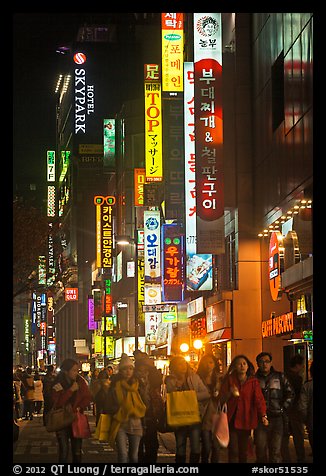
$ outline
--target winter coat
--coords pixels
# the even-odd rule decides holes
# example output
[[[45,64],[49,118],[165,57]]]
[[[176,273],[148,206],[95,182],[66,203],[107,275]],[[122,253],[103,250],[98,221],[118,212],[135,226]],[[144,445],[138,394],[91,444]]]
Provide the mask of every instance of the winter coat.
[[[96,379],[96,381],[94,381],[94,384],[93,391],[96,387],[96,390],[93,394],[91,387],[90,390],[93,396],[93,401],[95,402],[96,406],[96,412],[99,413],[104,413],[104,411],[105,403],[108,397],[108,393],[110,386],[111,382],[109,378],[107,379]],[[95,385],[96,382],[96,386]]]
[[[71,404],[74,411],[78,408],[82,411],[89,406],[92,399],[89,389],[88,384],[85,379],[81,375],[77,375],[76,381],[80,387],[77,391],[73,392],[70,389],[73,383],[65,372],[61,371],[56,378],[53,384],[51,393],[52,403],[53,407],[57,408],[61,408],[67,404]]]
[[[236,375],[232,374],[226,376],[223,380],[218,398],[221,404],[227,401],[227,409],[228,421],[230,422],[234,415],[234,426],[236,429],[247,430],[255,429],[258,425],[258,418],[260,418],[264,415],[266,415],[266,403],[258,381],[254,376],[249,376],[245,382],[241,384]],[[232,386],[236,386],[239,391],[239,397],[233,396],[230,392]]]
[[[205,409],[202,416],[202,429],[211,431],[212,427],[212,423],[213,417],[217,412],[218,402],[217,396],[219,393],[223,375],[217,372],[217,379],[216,383],[214,387],[212,385],[208,385],[204,382],[205,386],[209,389],[210,397],[207,403]]]
[[[303,384],[303,379],[301,375],[289,369],[285,374],[291,385],[295,394],[292,404],[290,408],[296,407],[296,406],[298,402]]]
[[[144,416],[146,411],[146,406],[142,400],[138,390],[139,388],[139,383],[137,379],[132,379],[128,381],[120,378],[112,382],[112,386],[109,393],[114,393],[118,405],[118,409],[111,417],[108,439],[109,445],[114,446],[117,433],[120,427],[123,428],[126,433],[142,436],[143,434],[143,429],[141,420]]]
[[[34,400],[37,401],[44,401],[43,390],[43,384],[42,380],[35,380],[34,383]]]
[[[144,429],[149,428],[153,429],[157,428],[164,415],[164,402],[161,394],[162,376],[161,372],[154,366],[152,367],[148,367],[148,373],[141,373],[136,366],[135,374],[135,378],[137,378],[139,382],[139,392],[142,399],[146,406],[146,412],[143,421],[143,425]]]
[[[307,427],[310,432],[313,428],[313,380],[311,379],[304,383],[301,391],[297,407],[299,412],[302,416],[303,420]]]
[[[203,418],[210,395],[209,390],[203,382],[199,375],[192,371],[193,370],[188,370],[185,384],[182,389],[177,387],[177,381],[176,377],[172,374],[169,375],[165,378],[166,390],[168,393],[176,391],[189,390],[195,390],[198,402],[200,414]]]
[[[24,382],[25,388],[25,392],[24,399],[27,400],[34,400],[35,393],[34,386],[34,377],[31,375],[27,375],[25,378]]]
[[[270,372],[266,377],[258,370],[255,375],[259,381],[267,406],[267,417],[275,417],[283,415],[284,411],[288,409],[292,404],[295,397],[294,391],[287,377],[281,372],[277,371],[276,372],[272,366]]]

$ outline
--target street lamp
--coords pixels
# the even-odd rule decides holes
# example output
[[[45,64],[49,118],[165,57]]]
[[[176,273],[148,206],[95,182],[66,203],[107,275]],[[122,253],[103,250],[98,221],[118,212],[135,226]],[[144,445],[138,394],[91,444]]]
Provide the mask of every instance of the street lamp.
[[[137,238],[136,240],[137,234],[137,230],[135,230],[135,239],[128,236],[120,236],[116,237],[116,244],[123,246],[130,245],[128,244],[134,245],[135,251],[134,255],[135,257],[134,292],[134,310],[135,332],[135,350],[138,350],[139,336],[139,326],[138,303],[138,251]]]
[[[193,342],[193,347],[196,349],[198,357],[198,361],[199,361],[201,356],[203,345],[203,344],[202,340],[198,339],[195,339]]]

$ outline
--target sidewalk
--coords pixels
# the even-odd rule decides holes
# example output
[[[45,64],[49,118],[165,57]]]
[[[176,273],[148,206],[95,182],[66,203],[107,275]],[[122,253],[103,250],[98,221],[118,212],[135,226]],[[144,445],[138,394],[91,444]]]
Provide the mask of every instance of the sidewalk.
[[[14,444],[13,459],[13,464],[26,463],[57,463],[57,443],[55,433],[48,433],[43,425],[43,421],[42,416],[35,416],[32,421],[23,421],[19,422],[20,430],[20,435],[18,441]],[[116,452],[105,442],[100,442],[92,436],[90,439],[83,440],[83,463],[114,463],[117,461]],[[159,438],[158,463],[166,463],[173,464],[175,461],[175,438],[173,433],[159,433]],[[313,463],[309,442],[305,439],[306,455],[306,463]],[[91,412],[86,412],[89,418],[92,435],[95,433],[95,418]],[[220,454],[220,463],[227,463],[227,449],[221,449]],[[290,453],[293,463],[295,463],[295,452],[293,442],[291,437],[290,442]],[[249,458],[248,463],[255,463],[255,457],[253,453]]]

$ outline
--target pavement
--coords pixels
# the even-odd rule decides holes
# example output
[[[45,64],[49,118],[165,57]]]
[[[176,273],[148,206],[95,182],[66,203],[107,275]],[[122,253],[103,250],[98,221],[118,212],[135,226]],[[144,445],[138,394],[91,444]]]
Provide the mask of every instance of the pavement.
[[[37,415],[31,420],[24,420],[19,422],[20,430],[19,440],[14,444],[13,453],[13,464],[32,464],[49,463],[56,464],[58,460],[57,457],[57,443],[55,433],[48,433],[43,425],[43,420],[42,415]],[[91,438],[83,440],[83,455],[82,459],[83,463],[117,463],[117,452],[111,448],[106,442],[100,442],[94,437],[95,429],[95,417],[91,411],[86,411],[89,419],[92,434]],[[159,433],[159,442],[158,459],[157,463],[165,463],[173,464],[175,461],[175,438],[173,433]],[[305,440],[307,463],[312,463],[313,461],[308,440]],[[220,454],[221,463],[227,463],[227,449],[221,449]],[[290,438],[290,454],[293,462],[295,462],[294,448],[292,438]],[[253,452],[249,459],[248,463],[254,463],[256,459]]]

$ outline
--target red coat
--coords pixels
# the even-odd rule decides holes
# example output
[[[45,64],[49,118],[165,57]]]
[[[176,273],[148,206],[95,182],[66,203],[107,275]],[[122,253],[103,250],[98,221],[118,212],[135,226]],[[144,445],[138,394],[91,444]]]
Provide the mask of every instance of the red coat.
[[[258,379],[255,377],[251,376],[241,385],[238,379],[235,375],[229,375],[223,382],[220,390],[219,397],[222,401],[227,400],[228,418],[229,423],[236,412],[234,424],[236,429],[250,430],[256,428],[258,424],[258,418],[260,418],[264,415],[266,415],[266,404]],[[236,385],[241,396],[235,398],[233,395],[228,399],[230,387]]]
[[[79,388],[77,391],[73,392],[69,389],[72,384],[68,387],[64,379],[57,378],[53,385],[51,395],[54,408],[62,407],[68,403],[72,404],[73,410],[76,410],[78,406],[82,411],[89,406],[92,400],[92,396],[89,390],[88,385],[85,379],[77,374],[77,381]]]

